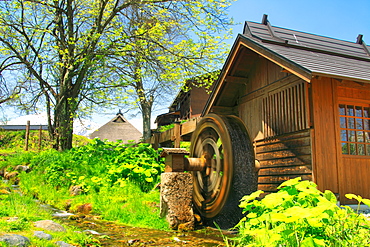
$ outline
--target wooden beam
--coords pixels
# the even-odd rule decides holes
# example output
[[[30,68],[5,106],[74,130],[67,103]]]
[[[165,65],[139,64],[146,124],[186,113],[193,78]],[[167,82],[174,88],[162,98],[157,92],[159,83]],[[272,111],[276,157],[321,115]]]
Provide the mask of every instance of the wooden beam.
[[[283,68],[289,71],[299,77],[308,82],[310,82],[312,77],[311,72],[304,68],[284,58],[278,54],[267,49],[256,42],[243,36],[241,36],[241,41],[242,45],[260,55],[268,60],[269,60]]]
[[[244,85],[248,83],[248,78],[246,77],[229,76],[228,76],[225,78],[225,82],[231,83],[242,84]]]
[[[211,112],[223,115],[239,115],[236,113],[238,113],[236,109],[235,108],[235,107],[216,106],[212,106],[211,111]]]

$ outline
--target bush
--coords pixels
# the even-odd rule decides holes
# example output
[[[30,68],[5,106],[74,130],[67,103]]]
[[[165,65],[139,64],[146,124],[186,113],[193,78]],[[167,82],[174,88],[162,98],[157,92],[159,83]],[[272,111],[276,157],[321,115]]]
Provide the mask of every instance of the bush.
[[[338,207],[335,195],[330,191],[320,192],[314,183],[309,181],[300,181],[300,177],[283,183],[278,187],[279,191],[265,196],[262,200],[257,199],[264,191],[258,191],[242,198],[240,205],[246,215],[236,226],[241,236],[235,240],[238,246],[339,246],[369,246],[370,223],[364,216],[355,212],[350,207]],[[370,206],[370,201],[354,195],[346,195],[351,199],[357,199],[360,203],[364,203]]]
[[[32,169],[32,173],[42,174],[43,180],[47,183],[57,188],[68,188],[72,185],[78,185],[82,187],[85,192],[92,191],[98,192],[103,187],[119,186],[124,184],[126,180],[138,185],[144,192],[150,191],[159,181],[161,172],[164,170],[164,165],[157,151],[148,144],[143,143],[136,146],[129,144],[123,145],[118,142],[104,142],[98,139],[94,139],[90,144],[72,149],[63,153],[52,150],[41,152],[30,161],[30,165]]]
[[[62,152],[51,150],[41,152],[27,159],[31,168],[31,173],[20,173],[20,185],[23,193],[37,198],[42,202],[53,205],[58,208],[75,210],[79,206],[88,203],[92,204],[93,212],[101,215],[105,220],[116,220],[122,223],[138,226],[160,229],[166,229],[167,224],[165,219],[159,219],[159,190],[152,190],[160,180],[160,174],[164,169],[164,165],[158,151],[153,149],[149,144],[128,144],[124,145],[118,142],[104,142],[95,138],[90,144]],[[82,189],[82,195],[70,196],[69,189],[75,185]],[[13,162],[13,166],[18,165]]]

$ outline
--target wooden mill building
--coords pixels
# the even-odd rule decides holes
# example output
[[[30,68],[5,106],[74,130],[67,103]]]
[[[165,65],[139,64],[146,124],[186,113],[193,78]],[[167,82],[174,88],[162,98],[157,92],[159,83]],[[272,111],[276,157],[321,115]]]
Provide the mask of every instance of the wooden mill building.
[[[209,113],[237,115],[245,123],[255,150],[255,158],[260,168],[258,172],[258,188],[268,192],[275,191],[277,186],[285,180],[299,176],[316,182],[321,190],[328,189],[337,194],[342,203],[350,203],[344,196],[347,192],[357,194],[370,199],[370,49],[359,35],[355,43],[272,26],[265,15],[261,23],[246,22],[243,33],[238,35],[213,91],[203,111],[203,116]]]
[[[238,35],[211,93],[202,111],[202,118],[211,113],[222,115],[234,115],[240,118],[245,125],[254,148],[256,164],[258,169],[258,189],[273,193],[282,182],[295,177],[314,181],[322,191],[328,189],[335,193],[342,203],[353,203],[344,196],[348,193],[358,194],[365,198],[370,198],[370,47],[365,44],[362,35],[358,36],[355,43],[273,26],[272,27],[265,14],[261,23],[246,22],[242,34]],[[183,124],[176,130],[170,130],[151,140],[152,143],[166,143],[170,140],[187,140],[196,127],[198,121],[190,121]]]

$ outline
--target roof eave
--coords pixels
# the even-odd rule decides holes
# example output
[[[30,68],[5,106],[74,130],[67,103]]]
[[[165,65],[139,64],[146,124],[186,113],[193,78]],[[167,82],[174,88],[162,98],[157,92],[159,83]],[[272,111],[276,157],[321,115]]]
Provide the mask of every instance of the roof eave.
[[[253,40],[243,35],[239,35],[243,45],[247,48],[253,51],[263,57],[285,69],[291,73],[294,74],[304,80],[308,82],[310,82],[312,77],[312,72],[306,68],[288,59],[273,51]]]
[[[352,77],[346,76],[335,74],[326,73],[313,71],[312,74],[313,77],[319,76],[320,77],[326,77],[333,78],[341,80],[345,80],[354,81],[362,83],[370,83],[370,80],[362,78]]]
[[[215,88],[212,92],[205,106],[201,116],[203,116],[209,113],[212,106],[220,89],[224,83],[227,72],[230,68],[232,59],[236,56],[237,52],[240,48],[241,45],[253,51],[261,56],[278,65],[285,69],[291,73],[299,77],[308,82],[310,82],[312,77],[312,73],[311,71],[292,61],[265,47],[251,39],[243,35],[239,34],[238,35],[222,69],[219,77],[216,83]]]

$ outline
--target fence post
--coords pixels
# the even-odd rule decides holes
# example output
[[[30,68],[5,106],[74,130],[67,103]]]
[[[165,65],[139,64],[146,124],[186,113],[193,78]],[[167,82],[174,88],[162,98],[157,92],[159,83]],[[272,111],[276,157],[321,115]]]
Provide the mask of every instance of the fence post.
[[[29,119],[27,122],[26,129],[25,144],[25,151],[28,151],[29,137],[30,123]]]
[[[40,125],[39,130],[39,142],[38,143],[39,151],[41,151],[42,137],[42,125]]]

